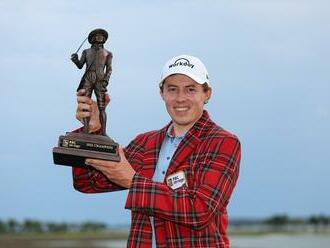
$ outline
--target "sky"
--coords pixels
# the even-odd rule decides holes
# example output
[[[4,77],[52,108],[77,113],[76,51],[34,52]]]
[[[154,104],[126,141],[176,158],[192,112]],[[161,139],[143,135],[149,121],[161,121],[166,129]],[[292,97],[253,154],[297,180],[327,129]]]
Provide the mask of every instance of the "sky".
[[[92,29],[103,28],[110,33],[105,47],[113,53],[113,71],[108,89],[112,100],[107,110],[108,118],[107,134],[124,146],[138,134],[146,131],[159,129],[168,123],[170,119],[159,95],[158,83],[161,69],[166,61],[175,55],[190,54],[199,57],[207,67],[213,91],[213,95],[206,108],[215,122],[238,136],[242,144],[242,160],[239,180],[228,207],[229,217],[261,218],[283,213],[302,218],[314,214],[330,214],[329,180],[330,168],[329,142],[330,136],[330,47],[330,2],[323,0],[308,1],[304,0],[187,0],[96,1],[87,0],[83,1],[0,0],[0,38],[1,42],[0,71],[1,136],[0,151],[0,219],[14,218],[21,220],[32,218],[47,221],[79,222],[89,220],[106,222],[110,225],[127,225],[130,221],[130,212],[124,209],[127,191],[89,195],[76,192],[72,186],[71,167],[53,165],[52,148],[57,146],[58,136],[81,126],[75,118],[76,99],[75,92],[83,72],[75,67],[69,58]],[[85,43],[82,49],[88,48],[89,44]]]

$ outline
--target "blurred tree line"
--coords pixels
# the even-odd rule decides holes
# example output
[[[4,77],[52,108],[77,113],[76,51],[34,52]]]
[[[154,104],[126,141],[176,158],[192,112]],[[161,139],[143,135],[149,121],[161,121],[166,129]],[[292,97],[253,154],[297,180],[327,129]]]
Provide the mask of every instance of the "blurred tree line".
[[[11,233],[55,233],[78,232],[98,232],[108,230],[110,229],[106,224],[98,222],[92,222],[92,221],[76,224],[61,222],[62,223],[54,222],[43,222],[31,219],[27,219],[21,222],[14,219],[9,219],[5,221],[0,219],[0,234]],[[278,214],[262,220],[254,220],[236,219],[229,222],[234,227],[245,226],[259,226],[257,225],[267,226],[270,231],[288,231],[293,230],[287,227],[303,226],[311,227],[315,232],[326,230],[330,230],[330,216],[322,215],[313,215],[307,218],[292,218],[284,214]]]
[[[308,217],[299,218],[295,217],[291,217],[285,214],[277,214],[264,219],[251,218],[247,219],[242,218],[240,219],[230,219],[229,232],[236,233],[258,233],[281,232],[288,232],[292,233],[307,232],[330,233],[330,216],[325,215],[321,214]]]
[[[64,223],[65,222],[60,223],[52,222],[43,222],[36,220],[28,219],[21,222],[14,219],[9,219],[6,221],[0,220],[0,234],[9,233],[44,233],[49,232],[53,233],[76,232],[87,232],[91,231],[92,232],[103,231],[108,229],[107,225],[103,223],[95,222],[84,222],[80,224]]]
[[[276,226],[280,226],[290,224],[308,224],[316,226],[329,226],[330,222],[330,216],[322,215],[314,215],[308,218],[291,218],[287,215],[275,215],[271,217],[264,220],[264,223],[270,225]]]
[[[275,215],[271,217],[264,220],[263,223],[267,225],[271,226],[273,231],[281,231],[286,230],[286,227],[291,226],[304,226],[308,225],[312,227],[315,231],[321,231],[326,230],[330,228],[330,216],[322,215],[323,214],[317,215],[313,215],[308,218],[291,218],[287,215],[283,214],[284,215]]]

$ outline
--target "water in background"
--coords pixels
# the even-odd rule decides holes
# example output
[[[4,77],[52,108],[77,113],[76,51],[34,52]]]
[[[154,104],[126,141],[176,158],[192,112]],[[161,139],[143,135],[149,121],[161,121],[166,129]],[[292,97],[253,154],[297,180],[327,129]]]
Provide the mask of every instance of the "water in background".
[[[295,234],[291,235],[269,234],[270,235],[254,236],[235,236],[231,237],[231,248],[330,248],[330,235],[318,235],[308,234],[304,235],[300,234],[299,235]]]
[[[330,248],[330,235],[325,234],[321,235],[306,234],[306,235],[298,234],[293,235],[283,234],[270,234],[266,235],[234,235],[230,236],[231,244],[231,248]],[[11,248],[88,248],[125,248],[127,240],[99,240],[97,239],[93,240],[89,239],[85,240],[49,240],[45,239],[41,240],[11,240],[10,242],[0,239],[0,247]]]

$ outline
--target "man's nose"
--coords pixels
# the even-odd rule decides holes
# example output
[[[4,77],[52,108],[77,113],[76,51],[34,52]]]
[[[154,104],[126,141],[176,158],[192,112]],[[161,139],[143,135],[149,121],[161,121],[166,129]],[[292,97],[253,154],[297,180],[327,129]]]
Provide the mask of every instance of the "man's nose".
[[[176,98],[177,101],[181,102],[186,100],[186,94],[184,90],[179,90]]]

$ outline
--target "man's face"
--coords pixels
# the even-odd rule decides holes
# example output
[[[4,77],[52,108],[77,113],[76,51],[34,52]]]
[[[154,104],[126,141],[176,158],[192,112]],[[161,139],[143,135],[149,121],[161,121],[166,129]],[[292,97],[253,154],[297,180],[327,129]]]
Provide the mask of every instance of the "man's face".
[[[211,94],[211,89],[205,92],[202,85],[199,84],[189,77],[185,75],[181,74],[175,74],[166,78],[166,79],[163,85],[163,91],[160,92],[161,96],[165,102],[166,107],[168,112],[172,119],[174,125],[182,129],[188,130],[201,116],[203,112],[204,102],[210,98]]]

